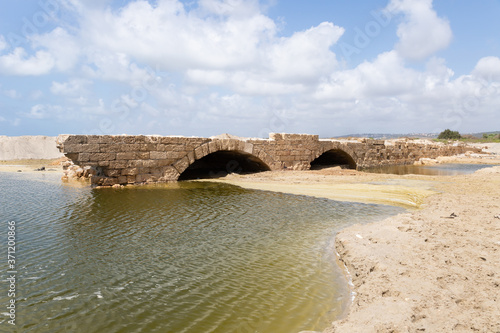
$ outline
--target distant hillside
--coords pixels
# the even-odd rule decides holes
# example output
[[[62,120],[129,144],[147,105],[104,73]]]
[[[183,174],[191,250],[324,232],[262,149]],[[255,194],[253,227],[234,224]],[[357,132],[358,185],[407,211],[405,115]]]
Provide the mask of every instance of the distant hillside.
[[[346,138],[350,137],[357,138],[363,138],[384,139],[391,139],[402,138],[406,137],[411,138],[434,139],[438,137],[439,133],[417,133],[395,134],[373,133],[363,133],[359,134],[353,134],[341,136],[337,138]],[[464,133],[460,132],[461,135],[466,136],[471,136],[482,139],[484,134],[488,135],[491,134],[496,134],[496,135],[500,134],[500,131],[488,131],[490,132],[470,133]]]
[[[496,135],[500,134],[500,131],[490,131],[492,132],[487,132],[473,133],[469,134],[471,135],[478,138],[483,138],[484,133],[485,134],[487,135],[492,134]]]
[[[406,137],[411,138],[415,138],[432,139],[437,138],[438,134],[439,133],[420,133],[398,134],[394,134],[372,133],[363,133],[361,134],[353,134],[341,136],[337,137],[340,138],[345,138],[349,137],[360,138],[386,139],[393,139]]]

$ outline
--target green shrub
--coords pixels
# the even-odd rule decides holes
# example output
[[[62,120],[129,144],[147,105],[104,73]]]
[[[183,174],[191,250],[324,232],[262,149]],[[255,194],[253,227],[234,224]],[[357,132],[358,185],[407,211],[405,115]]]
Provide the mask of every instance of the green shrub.
[[[457,140],[461,138],[461,136],[459,132],[457,131],[452,131],[449,129],[447,129],[445,130],[439,134],[438,139],[455,140]]]

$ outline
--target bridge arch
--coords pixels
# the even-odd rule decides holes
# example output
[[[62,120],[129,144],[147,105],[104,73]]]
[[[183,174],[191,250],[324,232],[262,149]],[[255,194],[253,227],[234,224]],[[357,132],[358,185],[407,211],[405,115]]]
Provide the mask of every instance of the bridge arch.
[[[264,152],[254,148],[252,144],[237,140],[230,139],[228,140],[215,140],[204,144],[196,148],[184,158],[177,162],[174,166],[177,170],[179,175],[177,180],[184,180],[202,178],[215,178],[224,176],[230,173],[250,173],[266,171],[270,171],[273,161],[271,157]]]
[[[339,147],[335,147],[330,149],[327,149],[317,157],[311,161],[311,169],[319,169],[327,167],[335,166],[339,166],[346,167],[350,169],[356,169],[357,165],[356,160],[353,153],[349,154],[346,150],[342,149]]]

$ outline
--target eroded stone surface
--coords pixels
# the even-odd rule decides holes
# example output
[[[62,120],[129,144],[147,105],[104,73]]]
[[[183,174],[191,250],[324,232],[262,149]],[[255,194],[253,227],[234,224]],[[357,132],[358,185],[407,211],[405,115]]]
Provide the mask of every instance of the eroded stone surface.
[[[317,135],[271,133],[269,139],[250,139],[231,137],[196,138],[192,137],[133,136],[124,135],[118,136],[96,135],[60,135],[57,141],[59,149],[80,168],[91,168],[96,171],[90,177],[94,185],[110,186],[120,184],[176,181],[183,172],[192,164],[207,155],[221,151],[232,151],[253,156],[272,170],[309,170],[312,161],[328,151],[339,151],[352,160],[356,168],[361,168],[384,165],[399,165],[412,164],[422,158],[434,158],[462,154],[468,152],[480,152],[480,149],[461,144],[447,145],[441,143],[423,142],[416,143],[406,139],[388,141],[367,139],[353,140],[320,140]]]

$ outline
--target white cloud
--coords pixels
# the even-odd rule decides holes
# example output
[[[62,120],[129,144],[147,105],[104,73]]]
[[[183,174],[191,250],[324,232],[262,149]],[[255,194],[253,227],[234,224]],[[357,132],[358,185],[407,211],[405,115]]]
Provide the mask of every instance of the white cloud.
[[[399,41],[396,46],[396,49],[404,58],[414,60],[422,60],[438,51],[444,49],[451,43],[452,37],[452,31],[447,20],[439,17],[432,6],[432,0],[391,0],[387,8],[391,13],[404,13],[404,18],[403,22],[399,24],[397,31]]]
[[[217,69],[246,66],[255,62],[260,44],[275,33],[276,27],[271,19],[255,11],[242,15],[238,14],[248,8],[248,1],[231,1],[232,12],[227,10],[228,2],[220,3],[221,8],[213,1],[205,1],[203,10],[186,12],[181,2],[175,0],[171,1],[159,1],[155,7],[146,1],[133,1],[118,12],[106,11],[94,11],[86,15],[82,23],[84,39],[101,48],[118,53],[125,53],[136,59],[160,65],[169,70],[180,70],[188,68]],[[227,16],[219,17],[218,11],[222,11]]]
[[[379,55],[373,62],[369,62],[365,61],[352,70],[337,71],[332,73],[329,79],[320,84],[315,94],[316,98],[324,100],[338,99],[345,100],[355,100],[399,95],[408,93],[414,90],[418,85],[419,74],[416,71],[406,68],[404,61],[396,51],[390,51]]]
[[[57,70],[62,71],[66,71],[72,69],[76,64],[83,48],[78,43],[76,37],[71,36],[67,31],[59,27],[58,27],[48,33],[31,37],[34,47],[42,47],[46,49],[48,53],[50,53],[54,59],[54,65]]]
[[[329,75],[337,66],[336,56],[330,49],[337,41],[345,30],[330,23],[325,22],[317,26],[301,32],[296,33],[290,37],[277,38],[274,42],[261,46],[260,55],[256,58],[252,67],[243,66],[238,69],[231,68],[223,70],[211,69],[212,70],[191,69],[186,72],[189,82],[205,85],[222,85],[230,88],[239,93],[253,95],[265,95],[303,93],[316,84],[321,78]]]
[[[48,113],[46,108],[47,107],[41,104],[37,104],[37,105],[32,106],[28,115],[27,116],[28,118],[39,119],[43,119],[48,117]]]
[[[69,96],[79,96],[86,93],[88,87],[92,82],[88,80],[78,79],[73,79],[69,81],[61,83],[53,81],[50,89],[52,93],[56,95]]]
[[[204,128],[219,132],[235,130],[262,135],[266,131],[307,131],[317,133],[322,127],[331,134],[348,132],[347,123],[354,133],[361,123],[394,131],[394,123],[412,129],[433,124],[437,127],[469,121],[478,115],[488,114],[491,119],[500,99],[500,57],[486,57],[479,60],[473,72],[459,77],[446,65],[446,61],[432,55],[450,44],[452,35],[449,23],[437,15],[430,0],[390,0],[386,10],[403,17],[397,29],[399,41],[392,50],[388,49],[350,69],[341,68],[332,49],[344,32],[343,28],[326,21],[288,36],[280,36],[277,22],[263,14],[262,5],[256,0],[199,0],[194,7],[178,0],[130,1],[122,8],[114,9],[109,1],[60,0],[79,21],[71,28],[66,25],[44,34],[29,37],[36,52],[29,54],[23,49],[9,50],[7,55],[0,55],[0,73],[16,75],[41,75],[56,70],[63,74],[72,73],[70,78],[51,78],[50,93],[64,97],[65,107],[39,103],[32,107],[27,116],[32,118],[93,119],[107,118],[119,132],[145,129],[162,133],[173,130],[191,131],[200,136]],[[108,86],[105,104],[100,91],[90,93],[90,85]],[[411,68],[408,61],[424,61],[425,69]],[[276,110],[286,110],[287,117],[276,120]],[[8,46],[0,35],[0,51]],[[40,90],[35,98],[40,98],[43,94]]]
[[[81,109],[83,113],[91,115],[104,115],[109,113],[109,111],[106,107],[104,102],[103,99],[99,99],[96,104],[82,107]]]
[[[473,70],[473,74],[488,81],[500,81],[500,58],[492,56],[488,56],[490,57],[485,57],[480,59]]]
[[[11,75],[28,76],[32,75],[34,76],[46,74],[50,72],[54,66],[54,60],[51,54],[45,51],[37,51],[34,56],[29,57],[23,48],[17,47],[19,48],[14,49],[12,53],[0,56],[0,73],[7,75]]]
[[[315,81],[326,73],[330,73],[336,68],[337,64],[336,56],[330,49],[344,33],[344,29],[327,22],[323,22],[319,26],[311,28],[305,31],[296,33],[289,38],[281,38],[279,42],[272,46],[265,57],[269,66],[268,70],[270,71],[273,78],[281,81],[294,83],[301,82]]]
[[[132,86],[140,85],[152,76],[146,69],[139,67],[136,63],[132,62],[129,56],[124,53],[119,53],[112,51],[107,51],[98,49],[94,49],[87,54],[87,64],[83,68],[83,73],[88,76],[94,79],[100,79],[108,81],[117,81],[124,82]]]

